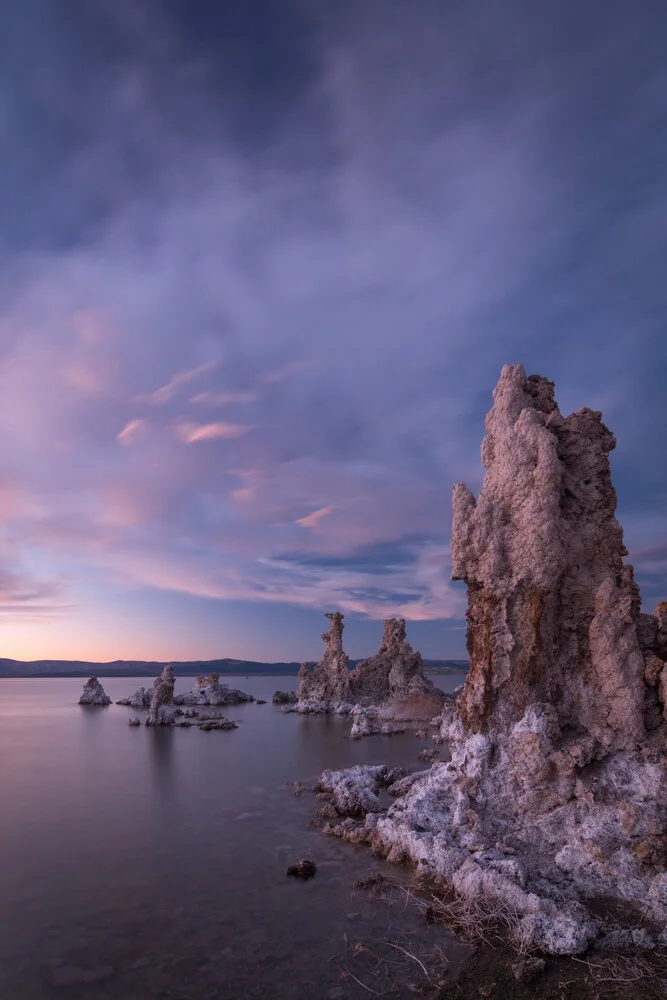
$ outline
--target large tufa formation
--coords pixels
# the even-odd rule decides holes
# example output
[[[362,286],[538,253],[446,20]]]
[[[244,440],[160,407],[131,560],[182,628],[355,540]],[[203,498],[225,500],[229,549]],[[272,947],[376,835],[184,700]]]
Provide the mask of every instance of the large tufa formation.
[[[161,674],[154,682],[148,715],[145,721],[146,726],[172,725],[175,720],[175,712],[173,708],[173,704],[175,677],[172,665],[166,665]]]
[[[111,703],[111,699],[105,692],[103,687],[97,677],[91,677],[85,682],[82,693],[79,700],[79,705],[98,706],[107,706]]]
[[[363,705],[397,705],[421,699],[429,699],[431,715],[442,703],[443,695],[425,675],[421,653],[413,651],[406,639],[405,619],[387,618],[383,624],[383,637],[378,651],[373,657],[359,662],[354,670],[350,671],[348,658],[342,647],[343,617],[341,613],[326,614],[331,623],[329,632],[322,635],[325,645],[323,657],[312,671],[307,663],[303,664],[299,674],[298,695],[300,704],[311,708],[319,706],[320,711],[356,703]]]
[[[362,828],[341,825],[339,835],[358,840],[364,836],[393,860],[411,858],[422,871],[446,876],[463,898],[483,899],[516,915],[514,934],[519,947],[561,953],[582,951],[601,934],[613,948],[667,940],[667,604],[659,604],[654,616],[642,614],[631,567],[623,565],[624,548],[607,457],[616,442],[598,414],[586,408],[563,418],[554,400],[552,383],[517,366],[505,366],[495,392],[481,455],[487,470],[478,500],[461,483],[454,487],[453,576],[468,585],[468,643],[471,665],[452,725],[443,729],[450,739],[451,761],[432,765],[382,817],[369,813]],[[628,924],[609,925],[624,910],[606,906],[607,923],[584,904],[612,899],[635,907]],[[645,916],[645,927],[637,927],[637,914]]]
[[[409,700],[425,698],[440,702],[443,696],[430,679],[425,676],[423,661],[420,653],[414,651],[406,639],[406,624],[403,618],[390,618],[383,621],[383,637],[378,652],[372,657],[358,663],[351,677],[351,683],[355,701],[367,699],[374,704],[383,704],[387,702],[404,702]]]
[[[637,631],[640,602],[631,567],[623,565],[622,530],[614,515],[616,500],[607,457],[616,440],[601,421],[601,414],[585,408],[564,419],[553,398],[554,384],[537,375],[526,379],[522,366],[505,366],[494,395],[481,457],[488,471],[478,501],[462,483],[454,486],[453,577],[468,584],[468,648],[472,669],[458,708],[465,733],[505,730],[522,717],[530,704],[544,702],[554,706],[559,724],[572,732],[578,729],[609,749],[631,749],[644,735],[644,660]]]
[[[344,615],[339,612],[325,614],[331,623],[328,633],[321,634],[326,648],[321,659],[311,671],[308,662],[301,665],[298,680],[298,697],[300,702],[308,702],[313,704],[330,705],[349,703],[351,698],[349,661],[342,644],[343,622]]]

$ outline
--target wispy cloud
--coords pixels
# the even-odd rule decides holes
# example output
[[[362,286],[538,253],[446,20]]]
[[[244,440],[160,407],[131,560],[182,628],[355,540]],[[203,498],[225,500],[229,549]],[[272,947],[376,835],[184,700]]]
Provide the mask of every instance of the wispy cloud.
[[[202,441],[217,439],[232,440],[245,436],[254,428],[250,425],[246,425],[223,422],[216,422],[205,424],[184,423],[177,426],[177,432],[180,439],[187,444]]]
[[[127,422],[125,426],[117,435],[117,440],[123,445],[128,446],[134,443],[148,428],[148,422],[142,419],[134,418]]]
[[[209,406],[211,407],[224,406],[235,403],[242,404],[249,404],[256,401],[259,397],[258,391],[250,390],[242,391],[212,392],[212,391],[200,393],[191,398],[190,402],[196,405]]]
[[[334,505],[330,505],[316,510],[305,516],[297,519],[295,523],[300,525],[305,528],[309,529],[317,527],[321,520],[331,514],[336,509]]]
[[[182,386],[216,369],[220,363],[220,359],[214,359],[192,369],[177,372],[167,383],[155,390],[138,396],[137,401],[157,406],[166,404],[173,398]]]

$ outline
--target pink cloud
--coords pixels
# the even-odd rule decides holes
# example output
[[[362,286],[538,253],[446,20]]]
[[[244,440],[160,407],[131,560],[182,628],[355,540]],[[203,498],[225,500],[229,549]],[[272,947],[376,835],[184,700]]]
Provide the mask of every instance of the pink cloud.
[[[155,390],[137,397],[137,401],[143,402],[153,405],[162,405],[170,401],[181,386],[215,369],[220,363],[220,359],[214,359],[193,369],[188,369],[177,372],[167,383]]]
[[[134,443],[147,429],[149,425],[145,420],[139,419],[131,419],[125,426],[116,436],[118,441],[123,445],[128,446]]]
[[[297,519],[295,523],[307,529],[315,528],[321,520],[333,512],[337,508],[333,505],[330,505],[316,510],[301,518]]]
[[[178,425],[177,430],[178,435],[182,441],[188,444],[204,440],[221,439],[229,440],[243,437],[254,428],[250,425],[245,425],[222,422],[214,422],[216,423],[201,424],[185,423]]]

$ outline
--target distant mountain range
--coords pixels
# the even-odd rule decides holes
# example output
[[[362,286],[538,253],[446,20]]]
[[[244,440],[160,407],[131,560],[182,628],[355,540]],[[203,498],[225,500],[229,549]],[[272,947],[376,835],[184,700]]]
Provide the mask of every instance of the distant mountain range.
[[[266,663],[227,658],[204,661],[163,661],[131,661],[119,660],[103,663],[85,661],[55,660],[20,661],[0,657],[0,677],[86,677],[94,675],[100,677],[157,677],[167,662],[171,662],[177,676],[193,676],[215,672],[221,675],[290,675],[297,674],[300,666],[298,662],[286,662]],[[425,659],[424,664],[429,673],[448,674],[466,671],[469,666],[468,660],[449,660]],[[360,660],[354,660],[349,663],[353,667]]]

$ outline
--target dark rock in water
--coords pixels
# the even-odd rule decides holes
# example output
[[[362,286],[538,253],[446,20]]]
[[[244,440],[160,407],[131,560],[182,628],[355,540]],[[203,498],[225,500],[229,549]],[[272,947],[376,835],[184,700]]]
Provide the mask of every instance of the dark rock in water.
[[[306,859],[300,859],[295,864],[288,867],[287,871],[287,875],[296,877],[302,879],[307,879],[313,877],[316,872],[316,866],[313,861]]]
[[[267,704],[266,700],[262,699],[257,699],[256,702],[257,705],[260,705]]]
[[[201,731],[224,730],[230,730],[238,728],[237,724],[230,720],[221,717],[215,720],[211,719],[206,721],[202,724],[199,727]]]
[[[226,706],[251,702],[255,700],[253,696],[236,689],[231,689],[225,685],[220,683],[218,674],[212,673],[208,675],[201,675],[197,677],[194,686],[190,691],[174,696],[174,705]]]
[[[175,677],[172,665],[166,665],[163,670],[161,676],[155,680],[151,697],[149,712],[145,722],[145,726],[153,726],[172,725],[175,720],[175,712],[172,706]]]
[[[128,719],[128,725],[131,727],[137,727],[141,725],[141,723],[138,717],[134,716],[133,716]]]
[[[287,692],[278,690],[273,694],[272,698],[273,704],[279,705],[294,704],[297,702],[298,698],[296,693],[292,691]]]
[[[98,706],[107,706],[111,704],[111,699],[105,692],[97,677],[91,677],[84,683],[83,691],[79,701],[79,705]]]

